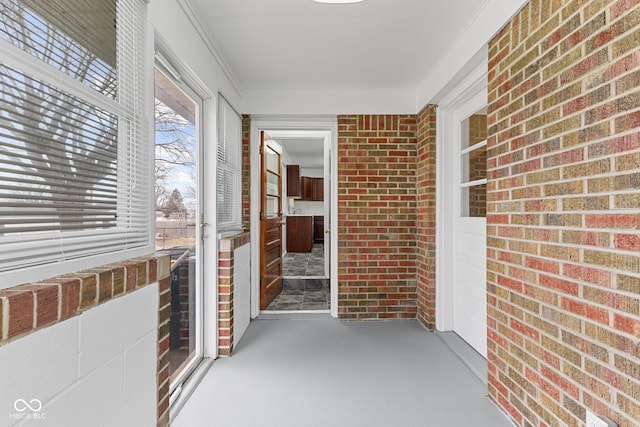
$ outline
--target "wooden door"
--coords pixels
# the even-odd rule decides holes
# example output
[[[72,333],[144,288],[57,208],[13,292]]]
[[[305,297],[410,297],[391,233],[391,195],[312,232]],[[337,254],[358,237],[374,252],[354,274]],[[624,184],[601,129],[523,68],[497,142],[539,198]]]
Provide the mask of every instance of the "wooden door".
[[[268,136],[265,132],[261,132],[261,199],[260,222],[261,241],[260,264],[260,309],[264,310],[282,290],[282,204],[281,153],[280,149]]]

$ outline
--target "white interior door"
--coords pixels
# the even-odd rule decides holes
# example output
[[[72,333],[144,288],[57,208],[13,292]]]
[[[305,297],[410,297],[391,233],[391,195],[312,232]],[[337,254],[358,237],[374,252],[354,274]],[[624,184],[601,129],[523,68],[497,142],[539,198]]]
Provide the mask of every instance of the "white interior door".
[[[486,357],[486,187],[487,180],[486,165],[487,126],[486,117],[486,91],[482,90],[456,109],[453,115],[455,132],[452,141],[448,163],[453,172],[453,183],[450,194],[453,199],[450,204],[452,256],[452,264],[453,330],[483,356]]]

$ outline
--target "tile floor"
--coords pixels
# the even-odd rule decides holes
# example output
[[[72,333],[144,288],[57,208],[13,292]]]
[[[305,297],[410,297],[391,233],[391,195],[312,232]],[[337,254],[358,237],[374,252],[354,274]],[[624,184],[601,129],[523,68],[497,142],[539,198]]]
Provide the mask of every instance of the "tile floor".
[[[300,277],[307,276],[324,277],[324,244],[314,244],[311,252],[307,253],[287,253],[283,259],[283,277]]]
[[[271,311],[327,310],[329,309],[330,297],[329,279],[319,278],[283,278],[283,290],[279,296],[268,306],[266,310]]]

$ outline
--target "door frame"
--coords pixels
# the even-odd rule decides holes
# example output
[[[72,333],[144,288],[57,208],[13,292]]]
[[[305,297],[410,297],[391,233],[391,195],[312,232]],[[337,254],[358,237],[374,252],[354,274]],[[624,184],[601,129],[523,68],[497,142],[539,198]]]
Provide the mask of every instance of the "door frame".
[[[338,238],[336,229],[333,225],[337,219],[337,181],[336,177],[337,165],[337,141],[338,129],[336,116],[317,116],[313,117],[285,116],[271,116],[253,115],[251,119],[250,144],[251,183],[260,183],[259,167],[252,167],[259,164],[260,131],[306,131],[315,133],[319,136],[325,138],[325,160],[329,158],[330,162],[325,169],[325,178],[329,170],[330,180],[325,179],[325,190],[329,187],[329,192],[325,191],[325,200],[329,197],[329,203],[330,217],[329,222],[325,222],[325,228],[331,230],[330,239],[330,271],[329,278],[331,282],[330,311],[332,317],[338,318],[338,288],[337,284],[338,274]],[[251,318],[255,319],[260,313],[259,301],[260,283],[260,247],[256,242],[260,241],[259,213],[260,209],[260,185],[253,184],[250,191],[251,251],[251,286]]]
[[[452,237],[455,230],[455,220],[459,203],[451,198],[445,198],[444,194],[457,194],[457,185],[459,178],[455,175],[458,168],[446,168],[451,148],[459,151],[450,142],[460,137],[459,112],[462,107],[477,96],[483,96],[486,102],[488,65],[486,57],[470,70],[450,92],[441,99],[437,112],[436,147],[436,290],[436,329],[440,331],[452,331],[454,327],[454,306],[455,302],[454,293],[455,274],[454,263],[456,250],[455,241]]]

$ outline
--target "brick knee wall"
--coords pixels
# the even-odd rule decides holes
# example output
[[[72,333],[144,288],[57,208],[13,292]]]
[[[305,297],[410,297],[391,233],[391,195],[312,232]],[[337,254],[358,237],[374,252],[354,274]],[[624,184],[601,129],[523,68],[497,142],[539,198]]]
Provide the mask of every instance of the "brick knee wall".
[[[415,115],[350,115],[338,117],[338,213],[337,226],[339,235],[338,250],[338,311],[340,319],[364,319],[415,318],[417,310],[416,299],[416,147],[417,120]]]
[[[490,397],[521,426],[584,425],[586,408],[607,416],[623,427],[640,426],[640,239],[637,232],[640,227],[640,90],[640,53],[637,40],[640,29],[640,8],[637,0],[599,1],[538,0],[529,2],[489,44],[488,171],[488,360]]]
[[[47,328],[81,314],[113,299],[123,297],[152,283],[158,282],[159,286],[157,365],[157,402],[158,426],[169,426],[169,330],[170,308],[170,260],[167,254],[133,259],[44,280],[40,282],[0,290],[0,346],[5,345],[41,329]]]
[[[219,240],[218,267],[218,354],[222,357],[230,356],[233,351],[234,337],[234,288],[236,284],[234,282],[234,270],[235,266],[234,257],[234,250],[249,243],[250,239],[250,232],[243,232],[237,235]]]

